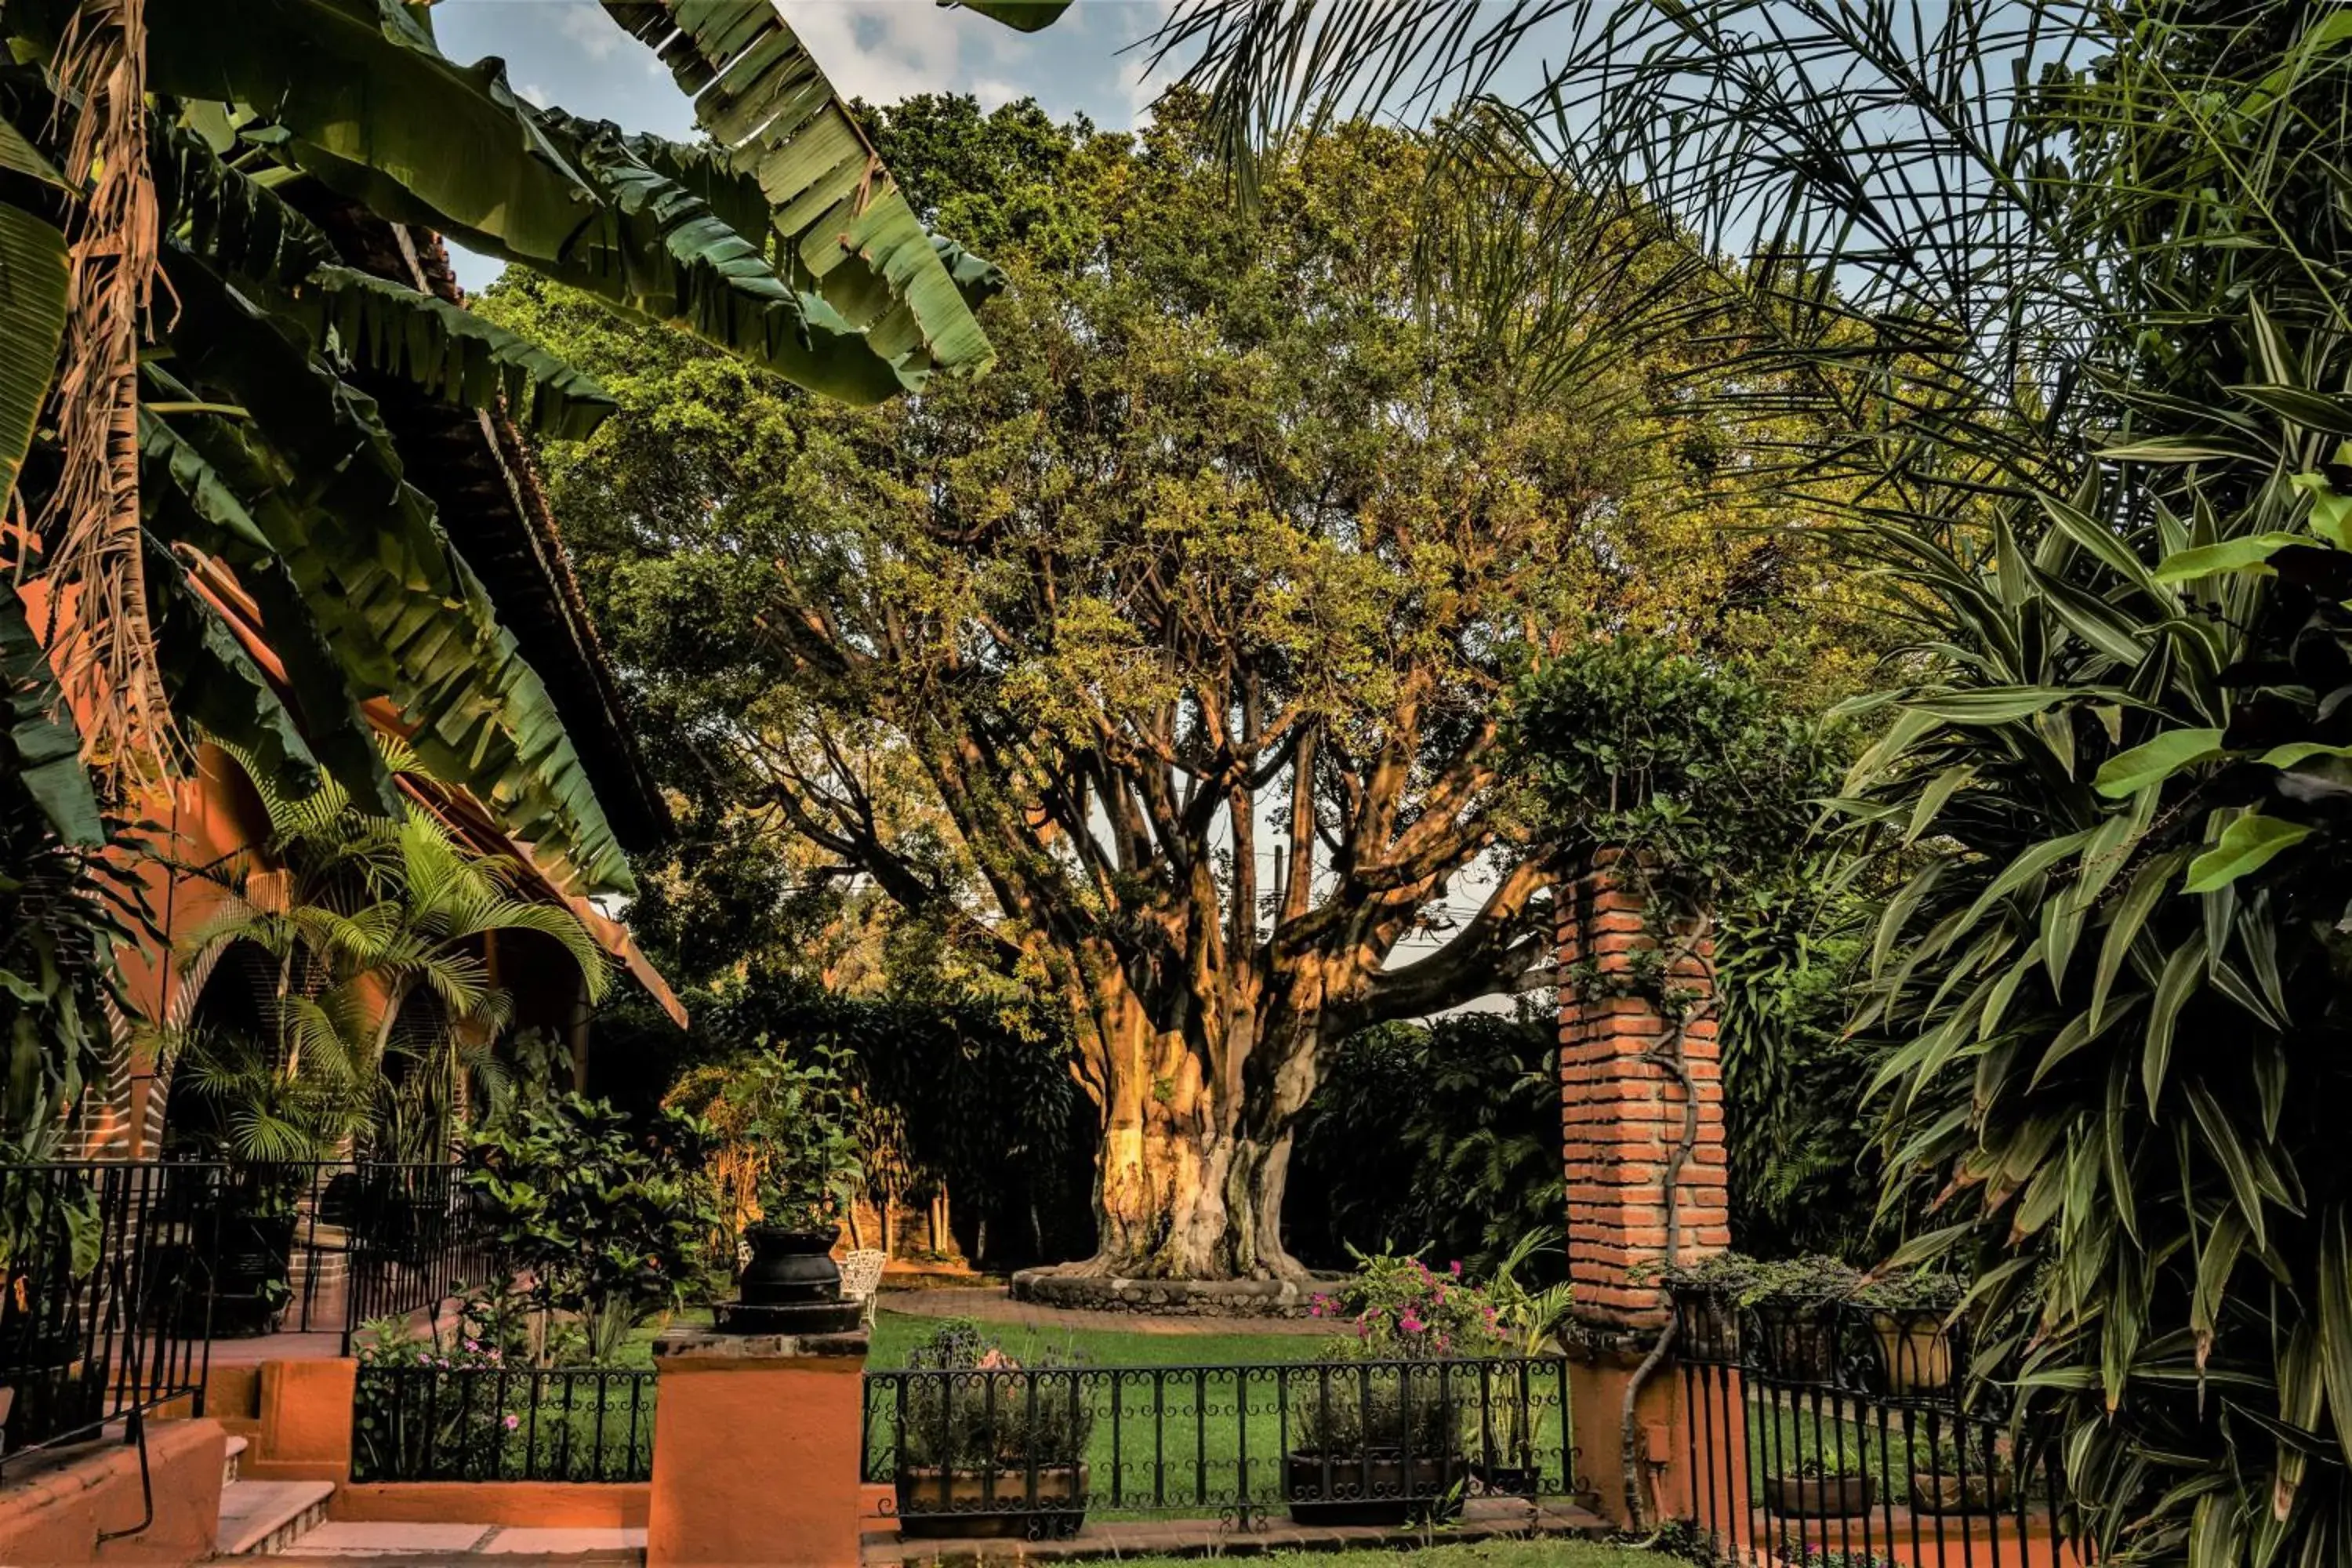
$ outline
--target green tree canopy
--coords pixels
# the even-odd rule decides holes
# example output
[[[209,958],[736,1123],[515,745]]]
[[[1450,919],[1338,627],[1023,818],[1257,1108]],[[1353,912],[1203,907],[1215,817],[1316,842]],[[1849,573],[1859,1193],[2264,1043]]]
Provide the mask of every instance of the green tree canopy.
[[[622,407],[591,440],[551,450],[551,479],[601,614],[666,740],[674,782],[772,826],[815,879],[875,887],[973,963],[1047,988],[1076,1020],[1081,1077],[1102,1110],[1099,1268],[1189,1277],[1288,1271],[1277,1219],[1290,1130],[1339,1037],[1517,985],[1548,957],[1549,855],[1527,843],[1499,770],[1496,701],[1530,653],[1600,632],[1644,629],[1684,647],[1758,651],[1828,682],[1851,656],[1804,542],[1737,531],[1711,506],[1727,444],[1673,438],[1654,394],[1709,350],[1611,354],[1603,332],[1619,299],[1703,288],[1636,222],[1588,207],[1586,294],[1426,310],[1412,287],[1423,141],[1360,124],[1297,143],[1254,215],[1236,211],[1196,114],[1176,100],[1140,138],[1045,131],[1034,111],[921,100],[883,112],[877,141],[894,158],[905,135],[921,200],[1003,237],[1011,289],[991,310],[1002,356],[992,376],[868,414],[814,403],[673,335],[632,332],[535,279],[504,287],[492,311],[593,372]]]

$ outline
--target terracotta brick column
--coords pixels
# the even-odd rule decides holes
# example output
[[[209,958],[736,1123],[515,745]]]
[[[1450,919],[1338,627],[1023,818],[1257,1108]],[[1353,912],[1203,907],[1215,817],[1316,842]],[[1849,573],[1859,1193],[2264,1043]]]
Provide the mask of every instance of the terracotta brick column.
[[[1631,1283],[1628,1270],[1665,1261],[1671,1226],[1665,1181],[1688,1124],[1688,1096],[1669,1067],[1649,1059],[1673,1029],[1652,995],[1621,994],[1658,941],[1646,928],[1642,900],[1616,876],[1614,857],[1604,853],[1598,868],[1579,880],[1565,900],[1559,935],[1562,1110],[1568,1246],[1578,1316],[1593,1327],[1624,1330],[1655,1327],[1665,1319],[1656,1287]],[[1712,951],[1700,934],[1691,953],[1672,963],[1665,984],[1696,997],[1681,1038],[1682,1066],[1697,1095],[1696,1138],[1675,1180],[1672,1218],[1677,1262],[1690,1262],[1729,1247],[1720,1060],[1706,956]],[[1668,952],[1694,934],[1684,928],[1668,934]]]

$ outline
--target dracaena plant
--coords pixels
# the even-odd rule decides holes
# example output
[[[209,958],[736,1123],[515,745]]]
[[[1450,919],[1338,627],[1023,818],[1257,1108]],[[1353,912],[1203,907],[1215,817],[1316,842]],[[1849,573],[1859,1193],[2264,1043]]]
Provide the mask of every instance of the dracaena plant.
[[[1977,1374],[2013,1383],[2021,1436],[2063,1457],[2072,1504],[2061,1522],[2105,1562],[2325,1564],[2352,1555],[2352,1184],[2337,1148],[2347,1109],[2346,755],[2352,736],[2346,469],[2352,213],[2339,198],[2352,148],[2352,61],[2342,9],[2305,0],[1951,1],[1928,24],[1907,0],[1733,0],[1507,7],[1481,27],[1444,4],[1293,13],[1275,0],[1181,0],[1160,43],[1188,48],[1230,140],[1265,142],[1335,105],[1494,85],[1513,49],[1540,35],[1549,67],[1516,116],[1525,142],[1599,188],[1628,188],[1720,256],[1764,342],[1737,365],[1746,404],[1777,373],[1822,434],[1747,454],[1759,482],[1842,519],[1915,636],[1866,721],[1884,731],[1847,783],[1844,809],[1898,878],[1877,927],[1859,1031],[1878,1047],[1890,1204],[1916,1227],[1911,1258],[1949,1257],[1971,1273]]]

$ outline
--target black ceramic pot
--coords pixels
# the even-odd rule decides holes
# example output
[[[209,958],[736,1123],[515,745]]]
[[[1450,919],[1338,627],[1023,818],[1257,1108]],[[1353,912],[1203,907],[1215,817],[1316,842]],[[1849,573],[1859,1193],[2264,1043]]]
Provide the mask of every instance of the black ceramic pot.
[[[753,1225],[746,1233],[751,1256],[740,1279],[740,1299],[747,1306],[772,1306],[839,1300],[841,1271],[830,1254],[836,1234]]]

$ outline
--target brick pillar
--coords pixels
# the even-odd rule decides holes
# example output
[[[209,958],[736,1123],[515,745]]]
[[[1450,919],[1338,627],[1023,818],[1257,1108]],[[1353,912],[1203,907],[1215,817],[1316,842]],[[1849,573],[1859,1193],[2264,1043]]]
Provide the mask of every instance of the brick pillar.
[[[1564,901],[1559,936],[1562,1107],[1568,1248],[1578,1317],[1594,1328],[1621,1331],[1654,1328],[1665,1321],[1658,1289],[1629,1281],[1629,1269],[1664,1261],[1670,1226],[1664,1179],[1685,1131],[1685,1092],[1666,1067],[1643,1059],[1671,1029],[1651,996],[1611,994],[1610,975],[1631,973],[1656,940],[1645,929],[1642,900],[1613,875],[1614,856],[1604,852],[1596,869],[1578,880]],[[1676,1260],[1686,1264],[1730,1246],[1719,1054],[1703,937],[1695,955],[1677,962],[1667,978],[1670,987],[1697,994],[1697,1016],[1684,1027],[1680,1054],[1698,1097],[1697,1137],[1675,1183]],[[1580,986],[1571,976],[1587,956],[1601,978]]]

